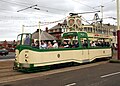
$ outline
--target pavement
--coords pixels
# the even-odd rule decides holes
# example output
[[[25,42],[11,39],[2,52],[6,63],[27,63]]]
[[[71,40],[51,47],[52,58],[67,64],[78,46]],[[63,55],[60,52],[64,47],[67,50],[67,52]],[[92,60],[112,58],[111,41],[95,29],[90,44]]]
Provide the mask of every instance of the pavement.
[[[110,62],[113,63],[120,63],[120,60],[118,60],[117,51],[118,50],[114,50],[113,53],[112,59],[110,59]]]

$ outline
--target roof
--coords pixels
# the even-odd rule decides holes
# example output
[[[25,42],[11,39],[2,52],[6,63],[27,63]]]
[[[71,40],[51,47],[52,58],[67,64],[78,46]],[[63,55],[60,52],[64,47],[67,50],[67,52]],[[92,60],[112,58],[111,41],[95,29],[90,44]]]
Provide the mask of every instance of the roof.
[[[53,27],[48,30],[51,30],[56,29],[60,29],[62,25],[67,25],[67,21],[65,20],[61,23],[59,23]]]
[[[62,27],[58,24],[53,27],[48,30],[60,29]]]
[[[56,40],[57,38],[44,31],[41,31],[41,40]],[[39,32],[37,31],[32,34],[32,39],[39,39]]]

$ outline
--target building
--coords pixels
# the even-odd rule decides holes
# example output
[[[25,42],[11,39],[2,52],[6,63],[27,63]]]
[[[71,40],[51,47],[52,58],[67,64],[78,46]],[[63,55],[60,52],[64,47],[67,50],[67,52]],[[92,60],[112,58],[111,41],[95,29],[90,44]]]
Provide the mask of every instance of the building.
[[[85,31],[89,33],[102,34],[108,35],[111,36],[115,35],[115,34],[117,27],[118,26],[107,24],[101,24],[103,25],[99,24],[97,26],[91,25],[86,25],[82,24],[80,29],[78,30],[81,31]],[[61,39],[61,35],[62,33],[67,31],[66,28],[68,28],[67,23],[67,22],[65,19],[63,23],[59,23],[53,27],[49,29],[48,30],[48,27],[46,31],[50,34],[57,38],[59,41]]]

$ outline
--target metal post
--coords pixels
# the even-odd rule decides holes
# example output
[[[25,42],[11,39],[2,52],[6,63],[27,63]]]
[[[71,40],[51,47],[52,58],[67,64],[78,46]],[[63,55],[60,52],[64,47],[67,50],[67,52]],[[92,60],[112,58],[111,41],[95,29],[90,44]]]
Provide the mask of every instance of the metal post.
[[[22,25],[22,33],[24,33],[24,25]]]
[[[39,22],[39,26],[38,24],[39,28],[39,47],[41,47],[41,33],[40,24],[40,20]]]
[[[104,8],[103,4],[103,0],[101,0],[101,4],[100,9],[101,7],[100,11],[101,9],[101,23],[100,27],[101,25],[102,35],[103,33],[103,26],[102,28],[103,24],[102,26],[103,18],[103,6]]]
[[[120,16],[119,9],[119,0],[117,0],[117,45],[118,49],[117,50],[117,56],[119,61],[120,59],[120,30],[119,25],[120,27],[119,18],[119,14]]]

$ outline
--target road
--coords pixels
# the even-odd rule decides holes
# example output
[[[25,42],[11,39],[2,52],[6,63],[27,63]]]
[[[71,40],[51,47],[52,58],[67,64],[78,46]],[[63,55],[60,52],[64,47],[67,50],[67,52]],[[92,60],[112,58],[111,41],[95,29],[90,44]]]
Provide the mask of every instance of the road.
[[[39,77],[39,72],[37,77],[36,77],[25,79],[18,80],[16,81],[8,82],[0,84],[0,86],[120,86],[120,64],[116,63],[112,63],[106,62],[106,63],[87,67],[84,65],[78,66],[80,67],[76,69],[76,67],[69,67],[66,69],[70,71],[56,72],[58,73],[56,73],[40,76]],[[84,66],[86,67],[83,68],[79,68],[83,66]],[[64,68],[62,69],[57,69],[60,70],[64,70]],[[92,64],[88,64],[86,65],[90,65]],[[72,69],[74,70],[69,70]],[[46,71],[49,72],[51,71]]]
[[[1,56],[0,54],[0,61],[13,59],[15,58],[15,53],[13,52],[9,52],[9,54],[5,56]]]

